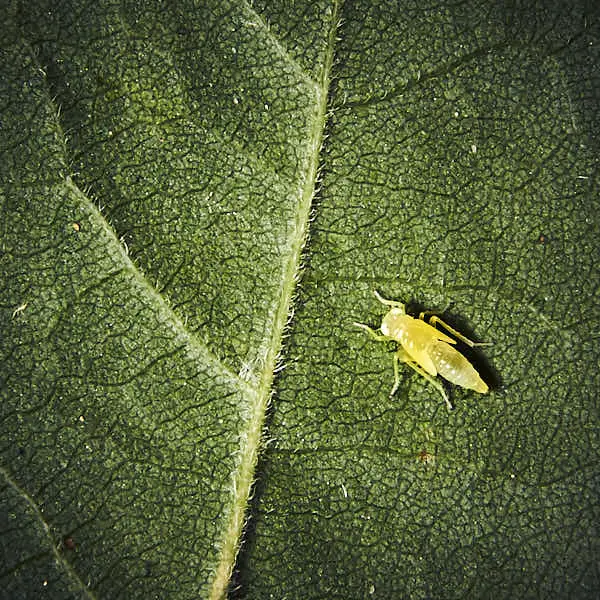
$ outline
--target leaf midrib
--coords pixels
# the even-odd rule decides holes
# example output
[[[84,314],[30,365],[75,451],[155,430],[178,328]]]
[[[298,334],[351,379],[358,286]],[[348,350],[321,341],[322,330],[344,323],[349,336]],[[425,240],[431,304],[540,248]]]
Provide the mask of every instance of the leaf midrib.
[[[240,458],[237,469],[233,476],[232,504],[220,546],[220,557],[210,589],[209,596],[210,600],[219,600],[225,597],[239,548],[252,484],[264,427],[266,412],[272,392],[273,380],[282,346],[283,336],[291,314],[294,290],[300,277],[302,254],[307,238],[314,197],[317,189],[321,151],[328,117],[328,102],[331,73],[341,1],[334,1],[322,70],[314,85],[315,100],[307,163],[302,186],[298,191],[298,206],[286,264],[277,296],[274,302],[275,310],[272,324],[270,328],[271,334],[256,395],[246,427],[240,437]]]

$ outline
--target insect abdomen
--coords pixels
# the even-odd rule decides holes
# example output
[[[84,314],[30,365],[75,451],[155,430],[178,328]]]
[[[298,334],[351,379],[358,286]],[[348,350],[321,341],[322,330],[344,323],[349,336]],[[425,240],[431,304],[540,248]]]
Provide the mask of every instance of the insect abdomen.
[[[488,392],[488,386],[481,378],[478,373],[468,360],[459,352],[455,348],[444,342],[438,341],[434,341],[428,350],[428,354],[435,365],[439,375],[443,377],[454,384],[483,394]]]

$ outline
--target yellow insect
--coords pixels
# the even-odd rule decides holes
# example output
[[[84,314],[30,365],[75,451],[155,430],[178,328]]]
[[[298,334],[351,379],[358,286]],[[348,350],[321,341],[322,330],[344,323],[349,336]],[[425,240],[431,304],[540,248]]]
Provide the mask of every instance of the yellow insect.
[[[456,344],[456,340],[436,329],[434,325],[439,324],[456,337],[471,347],[489,344],[473,342],[445,323],[438,317],[434,315],[429,318],[429,323],[425,322],[426,312],[421,312],[418,319],[407,314],[403,303],[385,299],[375,290],[375,295],[381,303],[391,308],[383,318],[380,328],[381,335],[365,324],[353,323],[358,327],[362,328],[378,341],[387,341],[392,340],[398,342],[399,347],[393,357],[394,373],[394,384],[390,396],[396,392],[400,382],[398,366],[400,362],[405,363],[431,383],[443,397],[449,409],[453,409],[442,383],[434,378],[439,374],[453,384],[484,394],[488,392],[489,388],[469,361],[455,348],[449,344]]]

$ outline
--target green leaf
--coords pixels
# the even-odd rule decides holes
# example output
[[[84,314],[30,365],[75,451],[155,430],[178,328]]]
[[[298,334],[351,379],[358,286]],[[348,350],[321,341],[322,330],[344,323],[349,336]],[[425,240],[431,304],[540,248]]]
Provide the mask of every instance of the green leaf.
[[[599,251],[600,11],[593,2],[520,3],[260,2],[42,2],[6,4],[0,51],[0,596],[8,598],[220,598],[274,598],[594,598],[600,586],[598,428]],[[414,310],[439,309],[450,324],[470,337],[494,343],[468,354],[492,389],[489,396],[449,387],[455,410],[449,412],[435,389],[410,369],[401,368],[399,391],[391,398],[393,345],[375,344],[353,321],[378,326],[386,309],[373,297],[374,288]]]

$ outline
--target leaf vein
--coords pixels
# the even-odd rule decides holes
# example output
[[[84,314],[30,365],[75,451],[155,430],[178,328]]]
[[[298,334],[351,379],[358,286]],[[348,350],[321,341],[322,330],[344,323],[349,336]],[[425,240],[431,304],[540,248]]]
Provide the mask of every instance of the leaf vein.
[[[256,395],[257,390],[232,370],[220,359],[212,353],[208,347],[196,334],[189,330],[182,320],[168,304],[166,300],[150,282],[130,258],[126,248],[119,240],[116,233],[89,197],[82,192],[68,176],[66,185],[81,198],[83,205],[87,207],[91,217],[104,231],[118,251],[123,267],[143,290],[157,309],[165,315],[172,327],[174,333],[186,347],[200,355],[210,369],[221,374],[231,381],[234,386],[251,398]]]
[[[284,267],[279,292],[274,299],[274,315],[270,329],[271,333],[265,352],[264,366],[257,393],[246,428],[240,439],[241,448],[238,467],[233,476],[232,491],[233,499],[221,545],[220,558],[210,588],[209,599],[220,600],[225,597],[239,548],[259,450],[262,439],[266,412],[272,392],[272,387],[285,331],[292,311],[293,295],[299,278],[303,251],[307,238],[314,197],[317,188],[321,150],[328,116],[328,97],[337,31],[342,2],[338,0],[334,3],[323,64],[318,83],[310,136],[307,142],[308,158],[305,165],[303,182],[298,191],[298,206],[289,241],[288,259]]]
[[[9,487],[11,487],[25,502],[30,507],[41,526],[48,541],[50,551],[56,563],[60,565],[64,570],[77,584],[85,597],[95,600],[96,597],[83,582],[70,564],[59,551],[59,546],[57,546],[51,532],[50,524],[45,519],[40,509],[34,500],[18,483],[14,481],[5,468],[0,467],[0,472]],[[5,572],[0,573],[0,579],[9,573]]]

